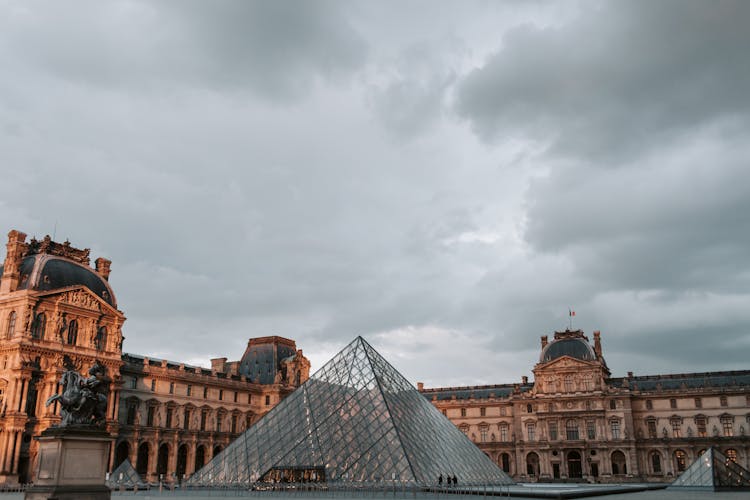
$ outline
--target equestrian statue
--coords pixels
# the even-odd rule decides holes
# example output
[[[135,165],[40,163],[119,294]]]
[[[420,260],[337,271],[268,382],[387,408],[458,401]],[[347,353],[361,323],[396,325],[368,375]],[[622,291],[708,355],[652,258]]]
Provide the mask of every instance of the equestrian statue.
[[[62,420],[57,427],[86,426],[103,427],[106,420],[107,398],[110,380],[106,375],[106,369],[97,360],[88,372],[89,376],[85,377],[80,374],[69,357],[65,356],[63,364],[65,369],[60,382],[62,386],[62,394],[55,394],[46,401],[46,407],[56,401],[60,403]]]

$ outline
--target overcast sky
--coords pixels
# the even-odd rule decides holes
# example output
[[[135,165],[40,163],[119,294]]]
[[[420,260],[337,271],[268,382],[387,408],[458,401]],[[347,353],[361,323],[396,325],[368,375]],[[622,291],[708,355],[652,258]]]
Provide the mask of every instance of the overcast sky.
[[[362,335],[412,381],[434,386],[515,382],[530,373],[539,356],[539,337],[567,327],[569,306],[577,312],[573,327],[602,331],[604,354],[614,376],[750,368],[750,2],[742,1],[368,1],[0,1],[0,231],[16,228],[38,238],[50,234],[113,260],[111,282],[126,317],[124,351],[207,366],[211,357],[239,359],[250,336],[279,335],[295,339],[317,368],[357,335]]]

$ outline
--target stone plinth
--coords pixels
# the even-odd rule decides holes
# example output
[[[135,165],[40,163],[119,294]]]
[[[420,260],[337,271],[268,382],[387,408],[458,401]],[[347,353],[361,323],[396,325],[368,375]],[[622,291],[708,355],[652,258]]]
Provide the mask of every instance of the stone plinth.
[[[105,431],[96,429],[75,427],[46,429],[38,438],[39,448],[36,469],[36,483],[26,491],[25,500],[110,500],[111,493],[105,482],[110,448],[113,438]]]

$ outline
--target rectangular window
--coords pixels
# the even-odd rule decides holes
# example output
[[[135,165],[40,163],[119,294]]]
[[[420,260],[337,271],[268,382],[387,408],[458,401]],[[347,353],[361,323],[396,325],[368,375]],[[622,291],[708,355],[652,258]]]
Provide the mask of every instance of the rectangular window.
[[[483,443],[487,442],[488,438],[488,428],[486,425],[480,427],[480,439],[482,443]]]
[[[657,437],[657,433],[656,420],[648,420],[647,422],[647,426],[649,438],[653,439]]]
[[[587,433],[587,439],[592,440],[596,439],[596,428],[595,421],[589,419],[586,423]]]
[[[670,400],[670,408],[672,409],[676,409],[677,407],[677,400],[673,398],[671,399]]]
[[[673,419],[669,422],[671,423],[673,437],[677,438],[681,437],[681,421],[678,419]]]
[[[126,421],[127,425],[134,425],[135,423],[137,409],[137,405],[134,403],[130,403],[127,407],[127,414]]]
[[[698,435],[698,437],[706,437],[707,435],[707,419],[704,417],[696,417],[695,421]]]
[[[727,396],[721,396],[720,399],[720,406],[725,407],[729,406],[728,405],[728,400]]]
[[[447,411],[448,410],[444,409],[443,408],[442,413],[445,416],[447,416]]]
[[[527,426],[527,435],[528,441],[533,442],[535,439],[535,424],[533,423],[527,423],[526,428]]]
[[[558,439],[558,435],[557,422],[549,422],[548,425],[549,440],[554,441]]]
[[[238,401],[238,394],[235,390],[233,398],[234,403],[237,403]]]
[[[694,400],[695,408],[702,408],[702,400],[700,397],[696,397]]]
[[[579,440],[579,430],[578,425],[574,420],[569,420],[566,424],[566,440]]]
[[[723,430],[723,434],[725,437],[729,437],[733,436],[733,421],[731,417],[721,417],[722,428]]]
[[[138,381],[137,377],[133,377],[131,380],[131,383],[130,388],[133,389],[137,389],[137,381]]]
[[[192,385],[187,385],[186,391],[186,395],[189,397],[192,396]]]
[[[169,429],[171,426],[172,421],[173,417],[173,410],[169,407],[166,412],[166,416],[165,427]]]
[[[205,411],[204,410],[201,414],[200,425],[200,430],[205,432],[206,428],[207,412]]]
[[[153,379],[151,381],[151,392],[155,392],[156,390],[156,381],[157,380]]]
[[[646,400],[646,409],[649,410],[653,409],[653,405],[652,400]]]
[[[506,408],[505,406],[501,406],[500,409],[500,415],[502,416],[506,416]]]
[[[620,439],[620,422],[616,420],[611,420],[610,424],[612,439]]]
[[[233,434],[237,432],[237,416],[235,415],[233,415],[231,419],[231,433],[233,433]]]
[[[191,413],[190,410],[186,409],[184,412],[183,417],[183,429],[188,431],[189,427]]]
[[[481,407],[480,410],[480,416],[482,417],[486,416],[486,409],[485,407]]]
[[[249,393],[248,392],[247,399],[247,404],[252,404],[252,395]]]
[[[147,412],[147,426],[152,427],[153,425],[154,419],[155,407],[151,406],[149,406]]]
[[[221,401],[223,401],[223,393],[224,393],[223,389],[220,389],[219,392],[219,398],[217,398]]]
[[[467,413],[466,408],[461,408],[460,413],[461,417],[466,417]]]
[[[265,405],[268,406],[270,405],[270,399],[271,401],[270,395],[266,395],[265,398]]]
[[[170,382],[169,390],[169,394],[174,394],[174,390],[175,386],[174,382]]]
[[[222,415],[218,415],[216,421],[216,432],[222,432],[222,421],[223,417]]]
[[[508,442],[508,425],[504,424],[500,426],[500,440],[504,442]]]
[[[208,395],[208,389],[209,388],[205,387],[203,389],[203,399],[207,399]]]

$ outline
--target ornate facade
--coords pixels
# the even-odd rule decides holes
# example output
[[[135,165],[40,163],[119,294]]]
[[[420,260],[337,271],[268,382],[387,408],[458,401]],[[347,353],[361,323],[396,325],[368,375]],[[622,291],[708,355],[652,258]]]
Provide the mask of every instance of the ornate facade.
[[[36,435],[60,421],[58,404],[45,405],[46,400],[58,391],[64,356],[71,358],[81,372],[87,370],[98,360],[105,367],[111,380],[106,427],[115,440],[110,457],[110,472],[127,457],[146,481],[178,481],[198,468],[309,377],[310,364],[292,340],[279,337],[251,338],[240,361],[228,362],[226,358],[212,359],[210,369],[128,354],[122,352],[124,314],[118,309],[115,296],[108,282],[111,262],[103,258],[96,259],[94,268],[90,267],[89,249],[76,249],[67,242],[60,244],[48,238],[26,241],[26,235],[16,230],[9,232],[6,255],[0,279],[0,483],[30,482],[37,449]]]
[[[711,445],[717,446],[730,458],[746,468],[750,468],[750,371],[740,371],[643,376],[612,377],[602,354],[601,334],[595,330],[593,346],[581,330],[556,332],[552,341],[542,336],[540,360],[533,369],[534,383],[523,377],[519,384],[426,389],[418,383],[422,393],[504,470],[519,481],[671,481]]]

